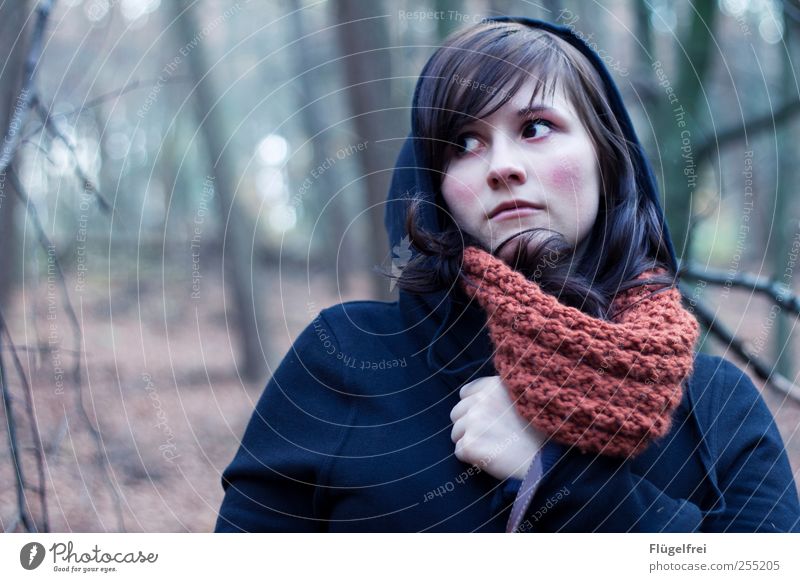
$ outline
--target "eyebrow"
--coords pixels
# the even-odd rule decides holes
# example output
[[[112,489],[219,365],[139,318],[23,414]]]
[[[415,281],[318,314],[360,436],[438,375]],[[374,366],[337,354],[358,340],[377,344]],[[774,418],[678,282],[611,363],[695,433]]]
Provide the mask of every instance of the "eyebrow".
[[[542,104],[536,104],[523,107],[517,110],[516,115],[521,118],[534,114],[545,112],[554,114],[563,119],[564,116],[559,109]],[[471,127],[476,123],[484,120],[486,118],[481,118],[477,119],[471,119],[460,125],[461,129]]]
[[[544,105],[538,104],[540,105],[527,106],[522,108],[517,111],[517,116],[522,117],[529,115],[533,113],[546,112],[551,112],[558,113],[557,109]]]

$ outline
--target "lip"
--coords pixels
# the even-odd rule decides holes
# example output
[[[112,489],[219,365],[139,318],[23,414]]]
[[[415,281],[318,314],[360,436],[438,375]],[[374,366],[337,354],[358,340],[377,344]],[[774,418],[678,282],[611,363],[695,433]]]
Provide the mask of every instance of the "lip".
[[[537,209],[530,207],[524,207],[520,208],[512,209],[502,211],[493,217],[492,220],[497,221],[501,221],[511,219],[520,218],[536,213]]]
[[[509,201],[501,204],[494,208],[489,215],[488,218],[492,220],[504,220],[512,218],[517,218],[530,215],[541,209],[541,207],[525,201]]]

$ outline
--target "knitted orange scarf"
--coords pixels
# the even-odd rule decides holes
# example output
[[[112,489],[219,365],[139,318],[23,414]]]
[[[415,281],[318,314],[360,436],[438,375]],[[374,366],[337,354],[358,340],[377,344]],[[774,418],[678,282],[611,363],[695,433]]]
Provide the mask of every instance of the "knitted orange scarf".
[[[699,325],[693,316],[681,306],[679,290],[673,288],[648,296],[657,286],[638,286],[618,294],[612,303],[612,312],[622,311],[615,321],[602,320],[560,303],[503,261],[476,247],[466,247],[464,256],[462,287],[470,298],[475,298],[487,313],[490,337],[495,348],[494,365],[510,392],[520,414],[553,439],[584,451],[616,456],[635,456],[644,450],[652,440],[664,436],[670,428],[672,414],[681,401],[683,380],[693,371],[693,348],[699,334]],[[644,273],[643,278],[651,276],[654,272]]]

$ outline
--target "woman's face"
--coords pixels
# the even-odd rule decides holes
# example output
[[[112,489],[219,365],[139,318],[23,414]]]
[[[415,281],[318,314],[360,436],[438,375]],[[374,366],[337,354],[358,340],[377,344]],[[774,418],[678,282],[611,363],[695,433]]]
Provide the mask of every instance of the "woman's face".
[[[513,97],[492,115],[469,123],[454,142],[442,184],[443,197],[459,228],[475,237],[494,252],[500,244],[514,235],[531,228],[545,228],[558,233],[581,254],[598,213],[600,190],[597,155],[591,139],[561,87],[557,87],[552,100],[534,102],[532,110],[527,110],[534,84],[529,81]],[[508,263],[515,244],[507,244],[499,256]]]

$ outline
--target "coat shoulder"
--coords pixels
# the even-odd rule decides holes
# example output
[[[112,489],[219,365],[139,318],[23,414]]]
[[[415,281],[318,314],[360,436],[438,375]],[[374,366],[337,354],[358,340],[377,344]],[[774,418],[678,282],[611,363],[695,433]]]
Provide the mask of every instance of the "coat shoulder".
[[[747,377],[745,372],[730,361],[720,356],[701,353],[695,353],[694,366],[686,387],[696,406],[700,404],[710,405],[723,387],[733,380],[737,380],[743,376]]]
[[[337,335],[342,335],[370,333],[390,333],[397,328],[400,321],[398,302],[384,302],[372,300],[355,300],[341,303],[322,309],[320,313],[333,329]]]
[[[750,414],[750,419],[754,422],[759,418],[765,425],[774,423],[760,392],[746,372],[724,357],[698,353],[695,357],[695,365],[686,387],[685,402],[705,433],[712,427],[717,431],[722,430],[736,418],[742,414],[760,411],[761,415]]]

